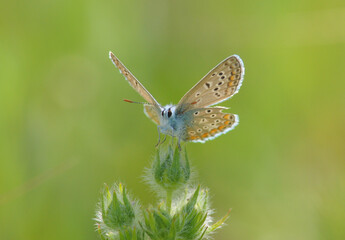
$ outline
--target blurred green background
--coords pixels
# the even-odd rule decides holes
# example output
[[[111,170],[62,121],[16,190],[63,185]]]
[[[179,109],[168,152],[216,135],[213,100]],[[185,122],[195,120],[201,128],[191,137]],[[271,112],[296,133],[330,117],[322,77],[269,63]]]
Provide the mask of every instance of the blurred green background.
[[[142,106],[123,102],[124,98],[141,101],[141,97],[130,87],[108,59],[108,50],[113,51],[155,97],[162,104],[177,103],[181,96],[213,67],[229,55],[238,54],[243,59],[246,69],[245,79],[239,93],[229,101],[221,104],[240,116],[240,124],[231,132],[205,144],[195,143],[187,145],[189,156],[202,184],[210,188],[216,218],[221,217],[232,207],[232,213],[228,225],[215,234],[216,239],[345,239],[345,41],[345,4],[344,0],[290,1],[181,1],[152,0],[142,1],[44,1],[2,1],[0,7],[0,239],[99,239],[92,220],[102,184],[121,180],[146,207],[152,200],[152,195],[142,180],[143,169],[149,165],[157,138],[156,126],[143,115]]]

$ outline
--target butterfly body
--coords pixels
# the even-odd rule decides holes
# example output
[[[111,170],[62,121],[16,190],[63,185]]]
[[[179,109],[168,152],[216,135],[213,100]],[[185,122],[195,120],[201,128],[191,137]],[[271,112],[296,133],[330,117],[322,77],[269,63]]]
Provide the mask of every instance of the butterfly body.
[[[175,137],[180,141],[204,142],[212,139],[231,130],[238,124],[239,120],[238,116],[234,114],[221,112],[227,108],[218,106],[212,107],[211,106],[228,99],[238,92],[243,80],[244,72],[244,66],[242,60],[236,55],[231,56],[224,60],[213,69],[182,97],[178,104],[174,105],[167,105],[162,107],[144,87],[114,55],[110,52],[110,58],[115,65],[125,77],[131,86],[148,102],[144,104],[144,112],[151,120],[157,124],[158,128],[161,133]]]
[[[161,112],[160,121],[158,125],[159,128],[161,133],[169,135],[173,137],[177,137],[184,141],[186,140],[186,127],[190,125],[192,117],[188,114],[179,114],[176,110],[177,106],[175,105],[167,105],[161,108]]]

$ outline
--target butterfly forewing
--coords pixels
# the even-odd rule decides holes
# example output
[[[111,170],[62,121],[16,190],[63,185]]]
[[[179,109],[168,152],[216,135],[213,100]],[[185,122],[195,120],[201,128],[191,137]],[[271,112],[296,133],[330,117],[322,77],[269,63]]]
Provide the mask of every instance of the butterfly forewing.
[[[150,104],[154,105],[154,106],[158,107],[156,110],[160,110],[159,109],[159,105],[157,101],[154,98],[145,88],[134,76],[120,61],[112,52],[109,52],[109,56],[111,60],[114,64],[124,76],[126,79],[135,90]]]
[[[193,87],[190,91],[185,94],[178,104],[178,112],[183,112],[187,111],[191,109],[200,108],[210,106],[223,101],[229,98],[238,92],[243,80],[244,72],[244,66],[242,61],[237,55],[233,55],[224,60],[213,69]]]
[[[218,136],[227,132],[232,129],[238,124],[239,120],[237,115],[229,113],[224,113],[221,111],[227,108],[221,107],[212,107],[208,108],[194,109],[189,111],[185,114],[191,114],[194,116],[192,121],[186,129],[186,135],[184,141],[203,142],[214,138]]]

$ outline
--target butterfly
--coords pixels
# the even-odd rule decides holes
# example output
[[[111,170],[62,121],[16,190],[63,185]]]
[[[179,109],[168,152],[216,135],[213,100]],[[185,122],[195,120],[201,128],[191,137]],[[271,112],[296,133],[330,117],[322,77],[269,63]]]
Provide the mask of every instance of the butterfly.
[[[124,76],[131,86],[147,101],[143,103],[145,114],[158,126],[159,138],[158,142],[156,146],[160,145],[160,133],[178,138],[178,145],[180,148],[180,141],[189,142],[204,142],[215,138],[222,134],[224,134],[233,129],[239,122],[239,117],[235,114],[222,112],[228,108],[218,106],[210,107],[228,99],[238,92],[242,84],[244,73],[244,65],[240,57],[236,55],[232,55],[221,62],[209,72],[193,87],[181,98],[177,105],[171,105],[161,106],[156,100],[112,52],[109,52],[109,57],[114,64]],[[140,103],[128,100],[124,100],[133,103]]]

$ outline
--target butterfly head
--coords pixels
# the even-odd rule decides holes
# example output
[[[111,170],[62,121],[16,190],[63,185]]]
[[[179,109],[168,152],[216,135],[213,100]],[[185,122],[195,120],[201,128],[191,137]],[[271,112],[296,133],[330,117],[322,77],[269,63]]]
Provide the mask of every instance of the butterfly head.
[[[172,105],[167,105],[162,108],[161,109],[161,117],[166,120],[167,120],[171,119],[175,117],[175,112],[176,106]]]
[[[161,107],[160,118],[160,122],[159,127],[160,129],[163,134],[167,134],[171,136],[178,136],[181,134],[179,130],[184,123],[183,122],[177,114],[176,116],[176,106],[174,105],[167,105],[163,107]]]

